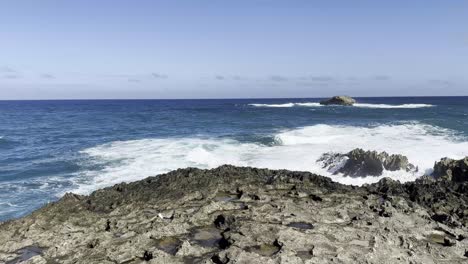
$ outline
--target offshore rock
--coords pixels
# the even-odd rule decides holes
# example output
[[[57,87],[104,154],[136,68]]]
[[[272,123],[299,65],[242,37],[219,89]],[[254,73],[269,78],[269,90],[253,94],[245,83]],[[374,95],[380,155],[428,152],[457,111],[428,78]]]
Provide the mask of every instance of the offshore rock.
[[[327,153],[323,155],[318,161],[322,163],[323,168],[327,168],[335,174],[341,173],[346,176],[358,177],[371,176],[381,176],[384,170],[392,171],[403,170],[409,172],[416,172],[417,168],[413,164],[409,163],[408,158],[405,156],[397,154],[391,155],[385,152],[367,151],[357,148],[345,154]]]
[[[325,100],[324,100],[319,103],[322,105],[340,105],[351,106],[355,103],[356,103],[355,99],[352,98],[348,96],[335,96],[329,99]]]
[[[0,224],[0,263],[218,263],[256,263],[260,264],[297,263],[467,263],[468,237],[468,184],[426,177],[414,182],[402,184],[390,179],[383,179],[377,183],[360,187],[343,185],[312,173],[227,166],[222,166],[213,170],[182,169],[128,184],[123,183],[97,191],[88,196],[67,195],[57,202],[49,204],[26,217]]]
[[[445,177],[449,180],[457,182],[463,182],[468,181],[468,156],[463,159],[459,160],[455,160],[447,158],[444,158],[439,161],[435,163],[434,167],[433,176],[437,178],[441,177]]]

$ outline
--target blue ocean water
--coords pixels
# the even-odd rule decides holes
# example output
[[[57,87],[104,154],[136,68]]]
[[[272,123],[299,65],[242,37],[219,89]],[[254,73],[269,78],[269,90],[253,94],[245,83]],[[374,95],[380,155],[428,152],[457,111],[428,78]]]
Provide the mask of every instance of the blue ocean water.
[[[458,158],[468,155],[468,97],[407,97],[402,98],[357,98],[359,103],[353,107],[331,106],[320,106],[317,99],[254,99],[210,100],[114,100],[64,101],[0,101],[0,221],[22,216],[70,191],[85,194],[96,189],[124,181],[132,181],[181,167],[211,168],[227,163],[237,165],[306,170],[330,176],[335,180],[349,184],[359,184],[378,181],[380,177],[349,178],[330,174],[316,161],[320,155],[328,151],[343,152],[359,147],[404,154],[421,169],[417,175],[404,172],[389,172],[384,175],[403,181],[413,180],[429,170],[435,161],[446,156]]]

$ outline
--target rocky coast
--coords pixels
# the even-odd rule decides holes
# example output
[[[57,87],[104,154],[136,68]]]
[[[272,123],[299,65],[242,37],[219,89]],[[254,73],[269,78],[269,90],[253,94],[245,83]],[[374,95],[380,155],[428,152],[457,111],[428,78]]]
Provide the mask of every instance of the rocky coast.
[[[385,178],[377,183],[358,187],[339,184],[325,177],[306,172],[261,169],[246,167],[223,166],[209,170],[191,168],[181,169],[132,183],[124,183],[96,191],[88,196],[67,194],[57,202],[51,203],[25,217],[0,224],[0,263],[216,263],[463,263],[468,263],[468,183],[467,170],[468,158],[460,161],[443,160],[435,166],[436,175],[423,177],[415,181],[404,184]]]

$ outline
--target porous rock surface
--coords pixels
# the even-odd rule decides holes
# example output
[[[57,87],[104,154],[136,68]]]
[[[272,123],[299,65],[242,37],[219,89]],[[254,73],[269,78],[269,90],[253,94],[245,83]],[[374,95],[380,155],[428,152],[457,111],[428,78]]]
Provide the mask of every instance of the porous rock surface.
[[[448,158],[442,158],[439,162],[435,162],[433,175],[436,177],[444,177],[449,180],[459,182],[468,181],[468,156],[463,159],[459,160],[455,160]]]
[[[352,106],[355,102],[356,104],[356,100],[348,96],[334,96],[331,98],[327,99],[320,102],[320,104],[325,105],[341,105]]]
[[[323,167],[327,168],[335,174],[341,173],[345,176],[357,177],[372,176],[381,176],[384,170],[393,171],[403,170],[409,172],[416,172],[418,168],[409,162],[407,157],[399,154],[393,154],[391,155],[385,152],[368,151],[358,148],[344,154],[334,153],[327,153],[321,156],[321,158],[317,161],[322,162]]]
[[[414,182],[402,184],[386,178],[375,184],[359,187],[337,184],[328,178],[305,172],[222,166],[213,170],[182,169],[129,184],[123,183],[97,191],[88,196],[68,194],[57,202],[49,204],[26,217],[0,224],[0,263],[247,263],[464,263],[468,263],[468,182],[456,182],[443,179],[436,180],[426,177]]]

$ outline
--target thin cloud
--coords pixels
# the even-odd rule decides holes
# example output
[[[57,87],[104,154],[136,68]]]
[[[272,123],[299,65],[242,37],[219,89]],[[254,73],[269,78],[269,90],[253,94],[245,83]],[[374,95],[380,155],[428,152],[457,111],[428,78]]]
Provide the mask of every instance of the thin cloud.
[[[272,81],[277,82],[281,82],[288,81],[288,78],[283,76],[277,75],[273,75],[268,78]]]
[[[331,84],[328,82],[321,82],[305,81],[302,81],[295,83],[300,86],[315,87],[321,87],[328,86]]]
[[[453,83],[451,81],[439,79],[432,79],[434,80],[429,80],[429,83],[436,85],[445,86],[451,86]]]
[[[168,77],[168,75],[159,73],[152,73],[152,76],[157,79],[167,79]]]
[[[386,81],[391,79],[391,77],[386,75],[377,75],[373,76],[373,79],[379,81]]]
[[[234,80],[238,80],[236,81],[241,80],[243,79],[239,76],[237,75],[236,75],[232,77],[233,79]]]
[[[17,71],[10,67],[6,66],[2,67],[0,67],[0,72],[7,73],[17,73]]]
[[[7,74],[3,76],[5,79],[17,79],[21,78],[21,76],[16,74]]]
[[[44,74],[41,74],[41,77],[45,79],[55,79],[55,76],[51,74],[46,74],[48,73]]]
[[[138,79],[130,78],[129,77],[128,82],[134,83],[138,83],[141,81]]]
[[[216,75],[215,78],[217,80],[223,80],[226,78],[224,76],[220,75]]]
[[[330,82],[336,80],[333,77],[329,76],[311,76],[310,79],[311,81],[322,82]]]

